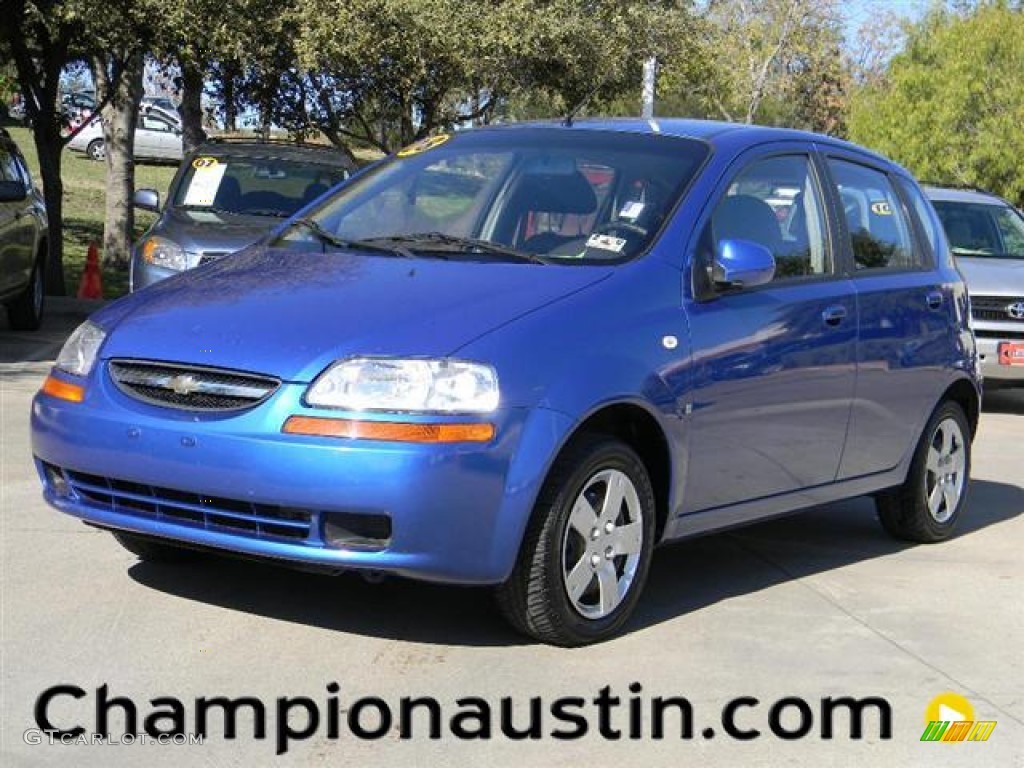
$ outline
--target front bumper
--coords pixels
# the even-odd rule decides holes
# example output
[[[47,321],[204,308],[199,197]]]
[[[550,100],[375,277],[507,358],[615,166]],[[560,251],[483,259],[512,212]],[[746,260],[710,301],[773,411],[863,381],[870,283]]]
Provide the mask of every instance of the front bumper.
[[[1019,333],[1006,335],[1005,338],[1000,336],[997,331],[985,331],[983,335],[977,334],[977,344],[983,377],[986,382],[1013,385],[1024,385],[1024,365],[1003,365],[999,363],[999,345],[1004,342],[1024,343]]]
[[[285,384],[268,400],[252,410],[229,416],[205,414],[147,405],[122,394],[105,376],[105,365],[98,365],[89,381],[84,402],[75,404],[37,393],[32,410],[32,444],[47,501],[57,509],[97,525],[306,566],[383,571],[433,581],[480,584],[501,583],[511,572],[524,530],[549,461],[569,425],[564,415],[542,409],[507,409],[491,415],[498,432],[490,444],[426,445],[285,435],[280,428],[289,415],[314,412],[300,404],[305,385]],[[388,537],[376,548],[331,546],[325,533],[328,520],[388,519]],[[309,520],[305,530],[289,519]]]

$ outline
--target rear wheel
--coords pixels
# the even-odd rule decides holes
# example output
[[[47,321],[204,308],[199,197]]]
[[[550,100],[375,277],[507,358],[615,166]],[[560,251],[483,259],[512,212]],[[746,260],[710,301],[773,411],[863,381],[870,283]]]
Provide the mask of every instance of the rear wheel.
[[[560,456],[545,483],[523,542],[512,577],[496,591],[499,605],[508,620],[519,630],[543,642],[565,646],[577,646],[605,640],[618,632],[634,610],[647,575],[652,554],[656,511],[652,485],[642,461],[628,445],[610,437],[583,434]]]
[[[105,145],[103,139],[96,139],[89,143],[86,151],[88,156],[92,159],[97,161],[101,161],[105,159]]]
[[[158,540],[125,532],[114,532],[113,536],[123,547],[145,562],[164,563],[169,564],[186,562],[194,559],[198,555],[195,551]]]
[[[896,538],[922,543],[934,543],[948,538],[952,533],[964,506],[969,478],[971,453],[970,428],[962,408],[955,402],[947,401],[940,405],[929,420],[915,453],[907,479],[903,486],[875,496],[879,518],[885,530]]]
[[[41,255],[34,264],[29,283],[23,294],[8,306],[8,316],[11,327],[16,330],[31,331],[38,329],[42,321],[45,299],[45,266]]]

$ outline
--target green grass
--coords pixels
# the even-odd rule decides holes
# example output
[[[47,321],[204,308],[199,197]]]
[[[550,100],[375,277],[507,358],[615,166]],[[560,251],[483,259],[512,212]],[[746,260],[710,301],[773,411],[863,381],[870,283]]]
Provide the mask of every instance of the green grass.
[[[65,149],[62,161],[62,178],[64,186],[64,225],[63,229],[65,286],[69,295],[76,295],[86,256],[89,243],[94,242],[101,247],[105,207],[106,164],[89,160],[83,155]],[[163,200],[176,169],[174,165],[136,165],[136,188],[153,188],[159,191]],[[36,184],[41,186],[41,179],[36,151],[30,131],[24,127],[8,126],[8,130],[25,156]],[[102,266],[102,275],[105,298],[114,298],[128,292],[128,267]],[[156,220],[153,214],[136,210],[136,238]]]

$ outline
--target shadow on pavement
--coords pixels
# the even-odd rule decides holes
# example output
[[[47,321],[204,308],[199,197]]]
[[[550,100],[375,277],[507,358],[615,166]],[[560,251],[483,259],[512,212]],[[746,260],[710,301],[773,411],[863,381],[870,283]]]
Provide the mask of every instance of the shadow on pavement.
[[[374,585],[352,574],[336,577],[307,574],[253,562],[205,557],[186,568],[137,563],[128,572],[139,584],[183,598],[294,623],[362,635],[424,643],[470,646],[505,646],[527,643],[507,627],[492,602],[490,589],[433,585],[396,578]],[[650,627],[735,596],[751,594],[791,580],[896,553],[912,546],[889,538],[877,522],[871,500],[859,499],[816,509],[731,532],[690,540],[657,551],[645,592],[627,632]],[[1016,486],[986,481],[973,481],[968,509],[958,533],[961,537],[1024,513],[1024,490]]]
[[[985,391],[983,402],[983,413],[996,413],[1024,415],[1024,383],[1022,386],[1013,388],[991,389]]]

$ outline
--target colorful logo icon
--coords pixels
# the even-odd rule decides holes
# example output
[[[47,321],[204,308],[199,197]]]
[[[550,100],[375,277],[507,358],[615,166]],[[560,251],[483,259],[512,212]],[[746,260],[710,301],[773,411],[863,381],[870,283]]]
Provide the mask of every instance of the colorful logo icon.
[[[939,741],[949,743],[971,741],[988,741],[996,725],[996,721],[974,721],[974,710],[970,702],[964,696],[951,692],[945,692],[932,699],[925,711],[926,726],[920,740],[928,742]]]

